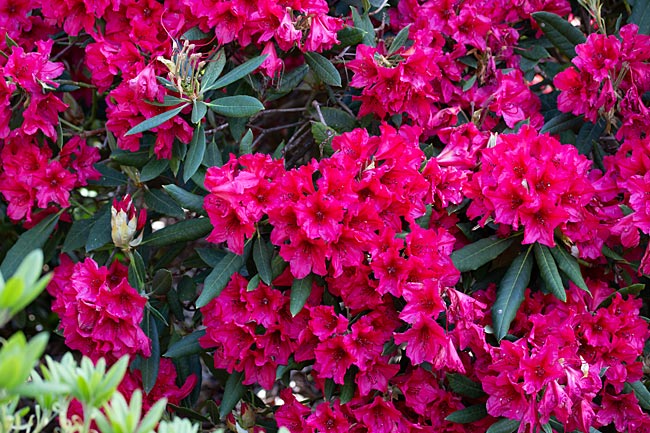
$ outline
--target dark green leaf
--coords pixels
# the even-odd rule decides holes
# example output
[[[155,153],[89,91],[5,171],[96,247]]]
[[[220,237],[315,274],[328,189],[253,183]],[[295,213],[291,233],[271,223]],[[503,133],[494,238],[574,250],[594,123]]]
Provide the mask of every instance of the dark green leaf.
[[[97,249],[112,241],[111,230],[111,204],[109,202],[96,212],[92,219],[93,223],[89,231],[89,235],[85,247],[86,251],[89,252]]]
[[[230,71],[211,85],[201,90],[203,92],[224,87],[244,77],[252,72],[256,69],[263,63],[267,56],[266,54],[249,60]]]
[[[191,122],[198,125],[207,113],[207,105],[202,101],[196,100],[192,100],[193,107],[191,117]]]
[[[148,208],[161,214],[171,216],[177,218],[184,218],[185,214],[181,207],[166,194],[161,190],[154,189],[156,190],[145,190],[144,198]]]
[[[181,207],[191,211],[203,214],[205,212],[203,206],[204,202],[204,198],[203,196],[191,193],[184,189],[176,185],[171,184],[163,186],[163,188]]]
[[[328,126],[340,133],[352,131],[357,125],[356,119],[348,113],[340,109],[329,107],[321,107],[320,110],[324,120]]]
[[[173,118],[179,114],[183,109],[189,105],[189,103],[185,103],[185,104],[168,111],[162,113],[146,120],[137,125],[132,128],[125,134],[126,136],[136,134],[142,132],[147,131],[160,125]]]
[[[21,235],[13,246],[8,251],[0,267],[0,272],[5,280],[9,279],[19,267],[25,257],[33,250],[41,248],[48,239],[59,219],[59,214],[53,214],[46,217],[35,226]]]
[[[598,142],[606,127],[606,121],[601,117],[596,124],[589,122],[585,122],[583,126],[580,129],[576,142],[576,146],[579,152],[584,155],[589,155],[593,148],[593,143]]]
[[[144,289],[144,285],[146,281],[146,270],[142,256],[136,251],[132,251],[129,253],[131,261],[129,262],[128,275],[129,284],[140,292]]]
[[[629,384],[637,398],[641,407],[647,410],[650,410],[650,393],[645,385],[640,381],[634,382]]]
[[[253,140],[253,134],[251,128],[250,130],[249,128],[240,141],[239,148],[239,155],[251,154],[253,150],[252,148]]]
[[[200,166],[203,160],[206,148],[206,142],[205,131],[203,125],[200,125],[195,128],[189,148],[185,158],[184,166],[183,179],[185,183],[194,175]]]
[[[355,366],[351,366],[346,372],[344,379],[344,383],[341,389],[340,396],[340,400],[341,404],[345,404],[351,401],[354,396],[356,388],[355,377],[357,372],[357,368]]]
[[[545,124],[539,132],[542,133],[559,134],[564,131],[570,130],[582,124],[583,120],[581,116],[577,117],[570,113],[562,113],[557,115],[552,118],[547,122]]]
[[[274,255],[271,261],[272,273],[272,280],[278,277],[287,268],[288,264],[280,255]]]
[[[155,247],[159,247],[183,242],[192,241],[201,238],[209,233],[214,228],[208,218],[194,218],[196,219],[183,220],[159,230],[146,237],[141,244]]]
[[[213,137],[213,139],[210,144],[206,148],[206,150],[202,164],[207,167],[211,167],[216,166],[220,167],[223,166],[223,161],[221,153]]]
[[[547,246],[536,243],[534,245],[534,251],[537,265],[543,279],[546,283],[547,288],[559,299],[564,302],[566,301],[566,294],[564,286],[556,264],[552,254],[550,250]],[[555,248],[560,248],[556,246]]]
[[[311,293],[313,276],[311,274],[306,277],[301,279],[294,279],[291,289],[290,300],[290,311],[292,316],[296,316],[300,312],[304,306]]]
[[[633,23],[638,25],[639,29],[639,33],[649,35],[650,33],[650,3],[646,0],[636,0],[628,2],[633,6],[631,8],[632,12],[628,19],[628,23]]]
[[[167,293],[170,289],[172,285],[173,281],[172,273],[166,269],[159,269],[155,274],[152,281],[151,285],[153,293],[159,295],[163,295]]]
[[[236,96],[228,96],[217,99],[210,103],[205,103],[216,113],[224,116],[237,118],[242,117],[248,117],[264,109],[263,105],[260,101],[253,97],[245,95],[238,95]]]
[[[110,159],[122,165],[137,167],[139,168],[144,166],[149,159],[149,150],[141,150],[134,152],[119,149],[112,152]]]
[[[559,246],[550,250],[558,266],[576,286],[588,292],[590,292],[581,274],[579,265],[576,259],[568,253],[565,249]]]
[[[511,433],[518,429],[519,425],[520,425],[520,421],[516,420],[506,419],[504,418],[491,425],[487,430],[486,433]]]
[[[536,12],[531,15],[539,25],[544,34],[553,44],[557,48],[570,58],[576,57],[575,46],[586,42],[586,38],[584,34],[562,17],[550,12]]]
[[[280,75],[279,87],[269,89],[266,94],[266,101],[272,101],[288,94],[296,88],[302,81],[309,70],[309,66],[305,64],[302,64],[284,75]]]
[[[143,388],[145,393],[149,393],[153,388],[156,382],[158,375],[160,359],[160,350],[157,325],[149,310],[145,310],[144,325],[143,329],[145,333],[151,341],[151,356],[147,358],[143,358],[140,364],[142,376]]]
[[[245,392],[245,388],[242,383],[243,373],[234,371],[229,377],[225,385],[224,394],[219,410],[219,414],[222,419],[232,412],[236,405],[243,396]]]
[[[204,74],[201,80],[201,87],[205,89],[214,84],[222,72],[225,66],[226,62],[226,58],[223,47],[215,54],[214,58],[210,59],[207,66],[206,66]]]
[[[193,41],[197,40],[206,39],[210,37],[210,35],[202,31],[201,31],[199,27],[192,27],[184,33],[181,37],[181,39],[184,39],[189,41]]]
[[[464,424],[471,423],[480,420],[488,416],[485,403],[482,404],[479,404],[470,406],[453,412],[444,419],[447,421]]]
[[[62,250],[63,253],[67,253],[77,249],[83,248],[85,245],[90,232],[90,228],[93,222],[92,218],[74,221],[66,237]]]
[[[354,26],[363,32],[363,44],[374,47],[376,46],[375,33],[374,28],[370,19],[367,13],[364,13],[363,16],[360,16],[358,10],[354,7],[350,7],[353,19]]]
[[[344,48],[350,46],[357,45],[363,41],[365,32],[362,30],[355,27],[346,26],[337,33],[337,38],[339,41],[338,48]]]
[[[607,297],[599,304],[598,308],[605,308],[609,306],[617,293],[621,295],[631,295],[636,296],[645,288],[645,284],[640,283],[636,283],[622,288],[613,293]]]
[[[326,84],[339,87],[341,86],[341,77],[335,66],[325,57],[317,53],[311,52],[304,53],[306,62],[318,78]]]
[[[230,280],[233,274],[239,271],[244,262],[244,257],[233,253],[228,253],[211,272],[206,278],[205,280],[203,289],[196,303],[197,308],[201,308],[218,296]]]
[[[399,31],[399,32],[395,37],[391,43],[390,47],[387,53],[388,57],[394,53],[405,45],[408,40],[410,25],[407,25]]]
[[[479,383],[473,381],[467,377],[463,375],[455,373],[451,373],[446,375],[448,380],[451,388],[455,393],[471,398],[479,398],[484,397],[485,393]]]
[[[185,336],[178,341],[170,345],[167,351],[163,356],[170,358],[178,358],[200,353],[203,350],[199,343],[199,339],[206,334],[206,329],[198,330],[190,334]]]
[[[475,270],[499,256],[502,253],[512,244],[513,239],[509,238],[499,238],[492,236],[478,241],[468,245],[452,253],[451,257],[455,267],[461,272]]]
[[[213,268],[217,266],[218,264],[227,254],[224,250],[217,250],[210,248],[198,248],[196,251],[201,259],[208,265]]]
[[[524,298],[524,292],[529,283],[533,265],[532,252],[532,245],[524,252],[519,254],[512,263],[503,278],[499,286],[496,299],[492,307],[493,326],[496,338],[500,341],[507,333],[511,323],[515,316]]]
[[[96,169],[100,172],[101,178],[97,180],[89,180],[88,183],[92,185],[96,185],[110,187],[121,186],[127,183],[127,178],[124,174],[119,171],[113,169],[103,164],[95,164],[94,167]]]
[[[273,278],[271,263],[273,247],[265,242],[263,238],[258,237],[253,248],[253,259],[261,279],[265,284],[270,285]]]
[[[169,166],[169,160],[165,159],[158,159],[154,156],[142,169],[140,175],[140,182],[147,182],[156,178],[162,174]]]

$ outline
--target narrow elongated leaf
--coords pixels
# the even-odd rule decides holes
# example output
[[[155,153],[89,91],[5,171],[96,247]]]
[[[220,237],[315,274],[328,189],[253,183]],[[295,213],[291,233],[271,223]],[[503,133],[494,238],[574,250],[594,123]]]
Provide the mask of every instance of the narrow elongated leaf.
[[[400,30],[391,43],[390,47],[387,53],[389,56],[394,53],[398,50],[405,45],[408,40],[410,25],[408,25]]]
[[[191,142],[184,163],[183,179],[185,183],[194,175],[200,166],[203,160],[206,148],[206,142],[205,131],[202,124],[195,128]]]
[[[305,304],[311,293],[312,287],[312,276],[311,274],[306,277],[302,279],[294,279],[291,290],[290,299],[290,311],[293,316],[295,316],[301,311]]]
[[[144,121],[130,129],[125,135],[127,136],[150,130],[162,124],[176,116],[186,107],[190,104],[185,102],[185,104],[155,116]]]
[[[647,410],[650,410],[650,393],[645,385],[640,381],[636,381],[629,384],[637,398],[641,407]]]
[[[340,30],[337,34],[337,39],[339,40],[339,44],[336,45],[337,48],[343,48],[361,43],[363,40],[365,32],[358,28],[349,26],[345,26],[344,28]]]
[[[195,212],[203,214],[205,212],[203,206],[204,200],[203,196],[191,193],[184,189],[176,185],[171,184],[163,186],[163,188],[171,197],[175,201],[183,208]]]
[[[121,186],[127,183],[127,177],[122,173],[109,167],[104,164],[95,164],[94,168],[100,172],[102,178],[95,180],[89,180],[88,183],[92,185],[106,186],[108,187]]]
[[[252,72],[256,69],[263,63],[267,56],[266,53],[265,55],[259,56],[249,60],[230,71],[211,85],[202,89],[202,92],[222,88],[244,77]]]
[[[63,253],[67,253],[84,247],[89,235],[89,230],[92,225],[93,221],[92,219],[85,219],[74,221],[66,237],[62,250]]]
[[[207,105],[202,101],[196,100],[192,101],[193,107],[191,115],[191,122],[198,125],[205,116],[207,112]]]
[[[98,211],[95,214],[92,218],[93,222],[89,231],[89,235],[86,241],[85,248],[87,252],[95,250],[103,246],[112,241],[111,230],[111,204],[106,204]]]
[[[128,271],[128,280],[130,285],[135,288],[140,292],[143,290],[146,279],[146,270],[144,262],[142,257],[137,251],[129,252],[130,256],[130,260]]]
[[[452,253],[451,257],[455,267],[461,272],[475,270],[499,256],[502,253],[512,244],[513,239],[503,238],[499,238],[492,236],[478,241],[468,245]]]
[[[308,52],[304,54],[306,62],[319,79],[328,85],[340,87],[341,85],[341,78],[339,73],[335,66],[325,57],[317,53],[312,52]]]
[[[123,150],[117,149],[111,154],[110,159],[122,165],[137,167],[139,168],[144,166],[148,162],[149,158],[149,150],[147,149],[134,152]]]
[[[184,218],[185,214],[181,207],[164,192],[156,189],[157,190],[145,190],[144,198],[148,208],[161,214],[171,216],[177,218]]]
[[[207,89],[216,82],[217,78],[221,75],[226,63],[226,58],[223,47],[215,54],[214,58],[209,61],[201,81],[201,85],[204,90]]]
[[[145,164],[141,171],[140,176],[140,182],[147,182],[158,177],[160,175],[169,167],[169,160],[165,159],[157,159],[155,157]]]
[[[36,249],[42,248],[52,232],[57,223],[59,218],[59,214],[54,214],[48,216],[31,229],[23,233],[9,250],[0,266],[0,271],[5,280],[9,279],[16,271],[25,257],[32,251]]]
[[[341,389],[340,396],[340,400],[341,404],[345,404],[351,401],[354,396],[356,388],[355,377],[358,370],[355,366],[351,366],[347,371],[344,377],[344,383]]]
[[[524,293],[530,279],[533,263],[532,245],[524,252],[519,254],[512,263],[503,278],[499,286],[496,299],[492,308],[492,314],[494,331],[497,339],[501,340],[507,333],[511,323],[515,316],[524,298]]]
[[[264,109],[263,105],[260,101],[253,97],[245,95],[238,95],[236,96],[228,96],[217,99],[210,103],[205,103],[216,113],[224,116],[237,118],[242,117],[248,117]]]
[[[225,385],[224,394],[219,410],[219,415],[222,419],[232,412],[239,400],[244,396],[245,388],[242,383],[243,373],[234,371],[229,377]]]
[[[228,253],[219,263],[205,279],[203,290],[196,302],[197,309],[206,305],[213,299],[218,296],[229,281],[233,274],[237,272],[242,266],[244,262],[244,257],[233,253]]]
[[[253,249],[253,259],[261,279],[265,284],[270,285],[273,277],[271,264],[272,252],[272,247],[265,242],[260,236],[255,242]]]
[[[151,356],[147,358],[143,358],[140,364],[141,368],[143,387],[145,393],[149,393],[153,388],[156,382],[158,375],[160,359],[160,348],[159,344],[158,331],[155,320],[148,310],[145,311],[144,327],[144,331],[151,341]]]
[[[211,231],[213,227],[208,218],[197,218],[195,219],[183,220],[159,230],[146,237],[141,244],[145,245],[158,247],[190,241],[198,239],[206,235]]]
[[[536,12],[531,15],[536,21],[545,35],[551,42],[556,47],[563,53],[570,58],[576,57],[575,46],[586,42],[586,37],[580,30],[576,28],[563,18],[551,12]]]
[[[355,7],[350,7],[351,10],[354,26],[359,29],[363,32],[363,44],[374,47],[376,46],[375,33],[373,25],[367,13],[360,15],[358,11]]]
[[[308,72],[309,70],[309,65],[303,64],[284,75],[280,77],[279,87],[269,89],[266,94],[265,101],[272,101],[288,94],[296,88],[302,81]]]
[[[581,154],[586,155],[590,154],[593,148],[594,143],[598,142],[606,127],[606,121],[601,117],[596,124],[586,121],[580,130],[576,140],[576,147]]]
[[[199,339],[206,334],[206,330],[202,329],[185,336],[178,341],[170,345],[167,351],[163,356],[170,358],[178,358],[200,353],[203,350],[199,343]]]
[[[467,377],[463,375],[456,373],[447,374],[447,378],[450,386],[454,392],[466,397],[473,398],[482,398],[485,394],[480,384],[473,381]]]
[[[582,124],[583,120],[581,116],[577,117],[570,113],[562,113],[556,116],[555,116],[544,125],[540,131],[542,133],[559,134],[564,131],[570,130]]]
[[[650,32],[650,2],[643,0],[635,0],[629,2],[632,6],[632,12],[628,20],[628,23],[633,23],[638,25],[639,29],[639,33],[648,35]]]
[[[519,425],[520,425],[520,421],[516,420],[506,419],[501,419],[495,423],[490,426],[486,432],[487,433],[511,433],[518,429]]]
[[[463,424],[470,423],[480,420],[484,418],[488,415],[485,404],[476,404],[453,412],[444,419],[451,422],[459,423]]]
[[[599,303],[598,309],[608,307],[611,303],[615,297],[617,293],[624,296],[631,295],[635,296],[639,294],[643,290],[645,289],[645,284],[641,283],[637,283],[622,288],[613,293],[607,297]]]
[[[253,134],[251,128],[250,130],[249,128],[240,141],[239,148],[239,155],[251,154],[253,150],[252,148],[253,140]]]
[[[559,246],[550,250],[558,266],[574,284],[583,290],[590,292],[581,274],[579,265],[576,259],[572,256],[562,247]]]
[[[550,249],[546,246],[535,242],[534,251],[537,265],[540,271],[542,277],[545,282],[547,287],[556,297],[564,302],[566,299],[566,294],[564,286],[556,264]]]

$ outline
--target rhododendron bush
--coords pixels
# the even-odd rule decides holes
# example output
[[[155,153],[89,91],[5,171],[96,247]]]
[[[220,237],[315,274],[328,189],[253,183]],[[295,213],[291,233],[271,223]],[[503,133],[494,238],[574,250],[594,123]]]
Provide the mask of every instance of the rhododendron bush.
[[[650,432],[650,334],[646,285],[650,271],[650,7],[647,1],[611,2],[596,0],[403,0],[399,1],[155,0],[0,0],[0,193],[1,273],[9,279],[30,250],[41,247],[51,279],[45,292],[6,326],[5,339],[15,330],[54,332],[46,352],[56,358],[69,351],[108,368],[127,358],[130,365],[117,389],[147,411],[165,398],[168,410],[211,431],[221,426],[239,432],[401,432]],[[84,432],[91,426],[75,400],[61,416]],[[128,408],[119,397],[112,405]]]

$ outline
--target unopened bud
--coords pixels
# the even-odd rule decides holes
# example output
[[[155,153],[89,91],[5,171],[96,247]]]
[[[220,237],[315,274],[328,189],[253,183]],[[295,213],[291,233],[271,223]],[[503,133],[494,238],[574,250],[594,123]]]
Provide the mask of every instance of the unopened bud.
[[[111,211],[111,233],[113,242],[115,246],[123,250],[127,251],[141,243],[143,235],[143,230],[146,220],[146,210],[142,210],[137,212],[131,200],[131,197],[127,194],[121,202],[114,199]]]

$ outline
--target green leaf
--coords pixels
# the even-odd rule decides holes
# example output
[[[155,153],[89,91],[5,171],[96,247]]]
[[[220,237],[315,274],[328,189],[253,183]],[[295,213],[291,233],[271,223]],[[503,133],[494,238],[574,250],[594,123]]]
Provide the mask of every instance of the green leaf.
[[[158,247],[196,240],[205,236],[214,228],[208,218],[196,218],[180,221],[157,231],[148,236],[143,240],[142,244],[154,247]]]
[[[401,29],[395,37],[391,43],[390,47],[387,53],[388,57],[394,53],[405,45],[408,40],[410,25],[408,25]]]
[[[637,398],[641,407],[647,410],[650,410],[650,393],[645,385],[640,381],[636,381],[629,384]]]
[[[121,165],[125,165],[139,168],[144,166],[149,159],[149,150],[139,150],[135,152],[124,150],[116,149],[118,150],[113,151],[110,157],[110,159],[116,162]]]
[[[205,131],[203,125],[198,125],[195,129],[193,135],[188,151],[185,158],[183,176],[184,183],[187,182],[196,172],[200,166],[203,160],[206,148],[206,142]]]
[[[155,320],[149,311],[145,311],[144,325],[143,329],[145,334],[151,339],[151,356],[147,358],[143,358],[140,364],[142,376],[143,388],[147,394],[151,391],[155,384],[158,376],[160,359],[160,349],[157,326]]]
[[[149,162],[145,164],[141,171],[140,176],[140,182],[147,182],[156,178],[162,174],[169,166],[169,160],[165,159],[158,159],[154,156]]]
[[[650,3],[646,0],[635,0],[629,2],[632,7],[631,8],[632,12],[628,19],[628,23],[633,23],[638,25],[640,34],[650,35]]]
[[[258,237],[253,248],[253,259],[261,279],[265,284],[270,285],[273,278],[271,263],[273,247],[265,242],[264,238]]]
[[[455,267],[461,272],[475,270],[499,256],[502,253],[512,244],[513,239],[509,238],[499,238],[492,236],[478,241],[468,245],[452,253],[451,257]]]
[[[143,290],[146,279],[146,270],[142,256],[136,251],[129,252],[130,262],[128,270],[128,279],[131,286],[135,288],[140,292]]]
[[[350,7],[353,19],[354,26],[363,32],[363,44],[374,47],[376,46],[375,33],[374,28],[370,19],[367,13],[364,13],[363,16],[360,16],[358,10],[354,7]]]
[[[239,269],[243,266],[244,260],[243,256],[232,253],[228,253],[211,272],[205,279],[203,290],[196,302],[196,307],[200,308],[206,305],[220,294],[223,289],[230,280],[233,274],[239,271]]]
[[[448,380],[451,388],[455,393],[471,398],[480,398],[486,395],[479,383],[473,381],[467,377],[463,375],[456,373],[451,373],[446,375]]]
[[[219,167],[223,166],[223,161],[221,152],[217,145],[213,136],[211,143],[207,146],[206,150],[202,164],[206,167],[211,167],[215,166]]]
[[[144,195],[145,202],[148,208],[161,214],[171,216],[177,218],[184,218],[185,216],[184,212],[181,207],[166,194],[162,191],[157,189],[150,190],[146,189]]]
[[[90,232],[90,228],[93,222],[93,219],[83,219],[81,220],[74,221],[67,235],[63,245],[62,252],[67,253],[84,247]]]
[[[242,383],[243,377],[243,372],[233,372],[229,377],[225,385],[224,394],[219,410],[219,414],[222,419],[232,412],[236,405],[243,396],[245,392],[245,388]]]
[[[355,366],[351,366],[346,372],[343,385],[341,388],[340,396],[340,400],[341,404],[345,404],[351,401],[354,396],[356,388],[355,377],[357,372],[357,368]]]
[[[48,216],[31,229],[23,233],[9,250],[0,266],[0,272],[5,279],[9,279],[17,270],[25,257],[32,251],[36,249],[42,248],[57,224],[59,217],[59,213]]]
[[[163,188],[181,207],[191,211],[202,214],[206,213],[203,207],[204,202],[204,198],[203,196],[191,193],[176,185],[171,184],[169,185],[164,185]]]
[[[263,63],[267,56],[267,54],[253,58],[247,61],[230,71],[211,85],[201,89],[202,92],[222,88],[244,77],[252,72],[256,69]]]
[[[217,99],[210,103],[205,103],[216,113],[228,117],[233,117],[238,118],[251,116],[264,109],[263,105],[260,101],[253,97],[245,95],[238,95],[236,96],[228,96]]]
[[[572,25],[565,19],[553,13],[547,12],[536,12],[531,15],[539,25],[542,31],[555,47],[570,58],[576,57],[575,46],[586,42],[586,37],[581,31]]]
[[[200,353],[203,350],[199,343],[199,339],[206,334],[206,330],[202,329],[185,336],[178,341],[170,345],[167,351],[163,356],[170,358],[178,358]]]
[[[304,54],[306,62],[319,79],[326,84],[339,87],[341,86],[341,77],[335,66],[326,58],[318,53],[308,52]]]
[[[189,103],[185,103],[185,104],[168,111],[162,113],[146,120],[140,123],[132,128],[125,134],[126,136],[135,134],[147,131],[160,125],[173,118],[179,114],[184,108],[190,105]]]
[[[266,101],[272,101],[288,94],[296,88],[302,81],[309,70],[309,66],[305,64],[302,64],[284,75],[280,75],[279,87],[269,89],[266,94]]]
[[[496,299],[492,308],[493,325],[496,338],[500,341],[508,332],[510,325],[516,314],[524,298],[524,292],[530,280],[533,265],[532,254],[532,245],[524,253],[520,253],[514,260],[504,276],[499,286]]]
[[[111,204],[107,203],[99,210],[95,214],[91,219],[93,222],[91,227],[89,230],[89,235],[85,245],[86,252],[89,252],[97,249],[112,241],[111,230]]]
[[[571,130],[576,127],[582,124],[583,120],[582,116],[578,117],[570,113],[562,113],[557,115],[552,118],[547,122],[545,124],[539,132],[542,133],[559,134],[564,131]]]
[[[599,118],[598,122],[594,124],[590,122],[585,122],[580,130],[576,140],[576,147],[581,154],[585,155],[589,155],[593,148],[594,143],[598,142],[604,131],[606,126],[606,122],[603,118]]]
[[[622,288],[611,294],[607,297],[599,304],[598,308],[605,308],[609,306],[617,293],[621,295],[631,295],[636,296],[645,288],[645,284],[641,283],[637,283]]]
[[[548,289],[559,299],[564,302],[566,301],[566,294],[564,286],[556,264],[552,254],[549,248],[536,242],[534,245],[534,251],[537,265],[543,279],[546,283]]]
[[[151,284],[152,289],[152,293],[158,295],[164,295],[171,289],[173,281],[173,277],[171,272],[166,269],[158,269],[154,275]]]
[[[340,133],[352,131],[357,125],[356,119],[348,113],[340,109],[331,107],[321,107],[320,110],[324,120],[328,126]]]
[[[447,421],[464,424],[471,423],[480,420],[484,418],[488,415],[485,403],[479,404],[470,406],[453,412],[444,419]]]
[[[201,80],[201,85],[203,91],[213,85],[222,72],[225,66],[226,62],[226,58],[225,53],[223,47],[215,54],[214,58],[209,60],[208,64],[205,69],[204,74]]]
[[[337,44],[336,48],[344,48],[350,46],[357,45],[363,41],[365,32],[362,30],[355,27],[346,26],[337,33],[337,39],[339,40],[339,44]]]
[[[589,293],[590,292],[581,274],[579,265],[576,259],[572,256],[562,247],[557,247],[550,250],[558,266],[576,286]]]
[[[193,107],[191,114],[191,122],[198,125],[207,113],[207,106],[204,101],[194,100],[192,101]]]
[[[301,279],[294,279],[291,289],[290,300],[290,312],[294,317],[301,311],[305,304],[311,293],[313,276],[311,274],[306,277]]]
[[[520,425],[520,421],[516,420],[506,419],[504,418],[491,425],[487,430],[486,433],[511,433],[518,429],[519,425]]]
[[[121,186],[127,183],[127,177],[122,173],[109,167],[104,164],[98,164],[94,164],[94,168],[99,171],[101,175],[100,179],[94,180],[88,180],[88,184],[101,186],[112,187]]]

